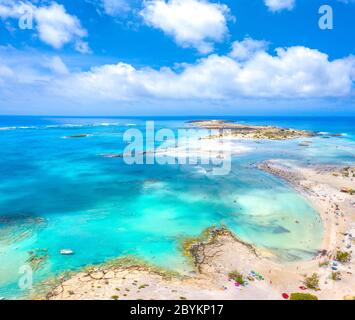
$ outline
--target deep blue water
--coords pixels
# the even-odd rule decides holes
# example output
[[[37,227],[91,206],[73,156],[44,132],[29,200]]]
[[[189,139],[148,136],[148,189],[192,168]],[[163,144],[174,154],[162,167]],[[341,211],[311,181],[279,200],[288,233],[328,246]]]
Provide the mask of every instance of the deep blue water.
[[[126,165],[121,158],[104,158],[102,154],[123,152],[126,144],[123,140],[123,133],[130,128],[145,130],[145,120],[155,120],[156,129],[165,128],[177,129],[187,127],[185,121],[207,117],[134,118],[12,117],[0,116],[0,296],[17,297],[29,293],[18,288],[19,271],[29,258],[29,251],[36,249],[46,249],[49,257],[34,274],[35,282],[68,270],[76,270],[86,265],[103,262],[114,257],[132,254],[164,267],[186,272],[190,269],[180,251],[180,242],[183,237],[197,235],[208,226],[225,224],[243,239],[257,245],[273,249],[282,260],[309,259],[319,248],[322,236],[322,226],[318,215],[306,201],[281,181],[256,169],[255,164],[267,159],[278,158],[298,160],[303,163],[354,164],[355,150],[355,118],[233,117],[229,119],[252,124],[264,124],[323,132],[323,135],[311,138],[312,144],[306,148],[299,146],[301,139],[287,141],[239,142],[247,151],[233,157],[232,171],[226,176],[212,176],[200,165]],[[58,251],[67,247],[76,251],[74,256],[61,256]],[[85,139],[63,139],[74,134],[89,134]],[[332,137],[327,133],[342,133],[341,137]]]

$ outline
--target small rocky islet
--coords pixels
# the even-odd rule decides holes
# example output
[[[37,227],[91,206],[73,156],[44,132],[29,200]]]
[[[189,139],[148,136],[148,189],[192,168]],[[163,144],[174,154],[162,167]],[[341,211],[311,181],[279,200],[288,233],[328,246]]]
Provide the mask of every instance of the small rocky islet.
[[[63,138],[70,139],[76,139],[85,138],[89,136],[89,134],[76,134],[74,135],[66,136]]]
[[[207,139],[230,137],[241,139],[275,140],[284,140],[289,139],[313,137],[317,135],[315,132],[304,130],[300,130],[270,126],[253,125],[243,124],[225,120],[196,120],[188,122],[190,125],[201,128],[205,129],[214,130],[220,130],[220,133],[216,135],[210,135]]]

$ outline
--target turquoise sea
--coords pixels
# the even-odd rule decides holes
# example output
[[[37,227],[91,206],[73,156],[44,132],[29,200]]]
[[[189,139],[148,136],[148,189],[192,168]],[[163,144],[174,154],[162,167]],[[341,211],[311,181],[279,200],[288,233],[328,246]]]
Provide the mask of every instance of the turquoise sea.
[[[241,141],[249,150],[233,157],[231,173],[224,176],[212,175],[200,165],[128,165],[120,158],[104,158],[101,154],[122,153],[126,145],[122,134],[129,128],[141,129],[144,133],[146,120],[154,120],[156,129],[167,128],[175,130],[187,127],[186,121],[194,119],[178,117],[154,118],[106,118],[20,117],[0,116],[0,297],[11,298],[25,297],[30,292],[19,288],[22,266],[29,262],[29,252],[45,249],[49,256],[33,275],[35,283],[68,270],[77,270],[87,265],[98,264],[113,258],[132,254],[158,265],[186,273],[191,271],[180,250],[180,242],[183,237],[198,235],[204,229],[212,225],[226,225],[244,240],[274,250],[280,259],[286,261],[312,258],[320,247],[322,236],[322,226],[319,217],[310,204],[282,181],[257,169],[256,164],[264,160],[276,158],[291,159],[304,163],[343,164],[355,164],[355,118],[230,117],[230,119],[251,124],[266,124],[317,131],[320,135],[310,139],[313,143],[308,147],[299,146],[301,139],[286,141]],[[64,256],[59,253],[62,248],[74,250],[75,255]],[[87,133],[87,138],[67,139],[63,137]],[[334,132],[342,136],[333,137]]]

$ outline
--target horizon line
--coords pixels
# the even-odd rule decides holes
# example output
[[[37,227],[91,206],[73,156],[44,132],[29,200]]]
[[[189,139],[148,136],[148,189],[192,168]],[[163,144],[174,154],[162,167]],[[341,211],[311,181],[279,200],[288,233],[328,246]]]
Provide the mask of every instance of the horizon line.
[[[207,118],[215,117],[220,118],[227,117],[284,117],[303,118],[307,117],[310,118],[314,117],[323,118],[338,117],[336,118],[344,117],[342,118],[349,117],[355,117],[355,114],[350,114],[336,115],[332,114],[326,115],[35,115],[21,114],[17,115],[11,114],[0,114],[0,117],[43,117],[66,118],[70,117],[73,118],[124,118],[128,117],[133,118],[152,118],[156,117],[161,118],[175,117],[176,118],[199,117],[209,117]]]

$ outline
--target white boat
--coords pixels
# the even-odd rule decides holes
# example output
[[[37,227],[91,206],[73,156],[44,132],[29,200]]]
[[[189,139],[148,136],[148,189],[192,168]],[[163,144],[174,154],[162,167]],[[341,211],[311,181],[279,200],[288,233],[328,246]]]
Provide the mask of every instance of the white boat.
[[[74,254],[74,251],[69,249],[62,249],[61,251],[60,249],[60,254],[63,255],[70,255]]]

